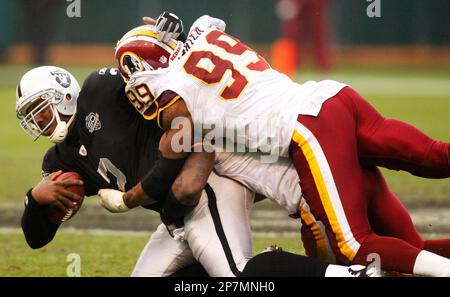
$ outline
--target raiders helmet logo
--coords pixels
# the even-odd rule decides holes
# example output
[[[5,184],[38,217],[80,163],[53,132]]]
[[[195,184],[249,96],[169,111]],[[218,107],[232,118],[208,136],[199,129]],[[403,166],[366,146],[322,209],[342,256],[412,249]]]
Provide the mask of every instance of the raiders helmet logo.
[[[55,78],[55,79],[62,87],[66,88],[70,86],[71,82],[71,80],[69,74],[59,70],[50,72]]]

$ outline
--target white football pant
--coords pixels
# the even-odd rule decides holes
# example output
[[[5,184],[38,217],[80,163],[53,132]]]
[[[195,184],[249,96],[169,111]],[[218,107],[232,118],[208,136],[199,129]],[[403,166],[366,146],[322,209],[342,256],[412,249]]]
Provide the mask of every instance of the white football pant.
[[[163,224],[159,225],[142,252],[131,276],[141,277],[146,276],[168,276],[179,270],[192,264],[197,260],[211,276],[221,277],[230,276],[236,276],[245,266],[247,262],[253,255],[253,250],[249,217],[254,198],[254,194],[242,185],[230,179],[211,173],[208,181],[208,185],[203,192],[198,205],[190,214],[185,217],[184,236],[185,241],[177,240],[171,237]]]

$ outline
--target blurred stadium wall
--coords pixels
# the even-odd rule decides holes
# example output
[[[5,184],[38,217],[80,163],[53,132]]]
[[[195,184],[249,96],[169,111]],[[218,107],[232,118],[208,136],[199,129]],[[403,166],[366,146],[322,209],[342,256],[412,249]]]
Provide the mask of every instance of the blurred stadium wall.
[[[223,1],[201,0],[78,0],[81,4],[81,17],[69,18],[66,13],[67,8],[74,0],[0,0],[0,58],[3,63],[23,64],[33,62],[35,40],[30,32],[37,22],[46,22],[49,14],[37,9],[30,13],[26,8],[32,2],[52,2],[55,7],[52,13],[56,19],[48,24],[48,30],[52,34],[42,34],[42,38],[49,39],[50,43],[47,58],[48,63],[58,64],[97,65],[109,65],[113,63],[113,47],[117,39],[131,27],[140,24],[141,17],[146,15],[155,17],[164,10],[171,11],[183,18],[187,28],[200,15],[207,14],[224,19],[227,23],[227,31],[263,52],[264,56],[269,57],[268,51],[271,44],[279,34],[279,21],[275,14],[275,0],[231,0]],[[330,25],[332,33],[333,57],[337,65],[367,65],[371,64],[406,65],[450,65],[450,17],[450,0],[381,0],[381,18],[369,18],[366,13],[367,6],[371,3],[364,0],[330,0]]]

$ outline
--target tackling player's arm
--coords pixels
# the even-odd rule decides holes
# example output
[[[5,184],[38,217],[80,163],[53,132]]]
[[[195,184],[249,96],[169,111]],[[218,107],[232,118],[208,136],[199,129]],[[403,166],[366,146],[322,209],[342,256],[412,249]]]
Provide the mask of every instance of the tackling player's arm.
[[[192,141],[192,121],[183,100],[179,100],[162,112],[160,127],[166,131],[161,138],[159,146],[160,156],[156,163],[145,177],[134,187],[123,195],[123,201],[128,208],[133,208],[138,206],[151,204],[164,199],[168,194],[171,186],[182,169],[184,164],[190,153],[176,148],[176,144],[183,148],[186,144],[190,148]],[[180,117],[184,120],[177,126],[172,128],[171,121],[177,117]],[[175,137],[179,140],[174,142]]]
[[[199,202],[202,192],[206,185],[209,176],[213,168],[215,156],[214,152],[201,151],[203,152],[192,152],[186,160],[182,170],[175,180],[163,204],[161,215],[162,221],[167,225],[174,224],[176,228],[183,226],[184,216],[195,208]]]
[[[189,212],[197,205],[208,178],[212,170],[215,156],[213,150],[202,148],[200,152],[190,153],[179,149],[186,146],[185,140],[190,149],[193,145],[193,127],[191,117],[183,100],[179,100],[168,108],[163,110],[160,115],[160,126],[166,131],[161,139],[159,148],[161,156],[157,163],[147,175],[143,178],[141,182],[123,196],[124,203],[130,208],[151,203],[155,201],[163,201],[161,217],[164,223],[168,225],[179,222],[177,225],[182,225],[182,220],[185,214]],[[178,125],[172,125],[172,121],[177,118],[181,120]]]

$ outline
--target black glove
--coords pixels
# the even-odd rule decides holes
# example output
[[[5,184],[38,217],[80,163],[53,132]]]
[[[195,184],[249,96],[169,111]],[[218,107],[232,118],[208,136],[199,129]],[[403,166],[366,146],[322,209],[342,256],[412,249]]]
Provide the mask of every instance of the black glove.
[[[164,11],[156,20],[156,31],[159,33],[158,40],[166,43],[171,39],[179,40],[185,42],[186,40],[186,35],[185,35],[182,21],[179,17],[174,14],[170,13]]]
[[[171,237],[175,237],[174,232],[176,230],[180,229],[184,227],[184,217],[179,218],[175,218],[168,215],[164,208],[161,209],[160,216],[161,220],[165,225]]]

